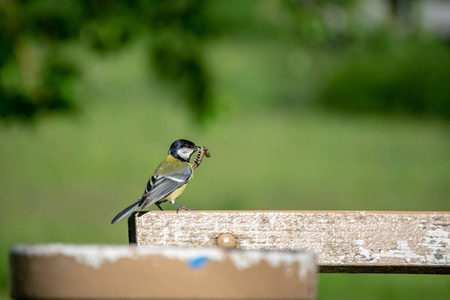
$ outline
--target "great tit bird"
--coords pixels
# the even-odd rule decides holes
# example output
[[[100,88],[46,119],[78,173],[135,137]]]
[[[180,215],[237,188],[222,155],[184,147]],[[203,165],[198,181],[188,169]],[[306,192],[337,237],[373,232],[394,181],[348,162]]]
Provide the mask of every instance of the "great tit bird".
[[[147,184],[145,191],[138,201],[132,204],[123,210],[112,220],[111,224],[114,224],[135,210],[140,206],[143,209],[154,204],[161,210],[163,210],[160,205],[162,202],[169,201],[183,210],[191,210],[191,209],[174,202],[183,192],[187,184],[193,175],[193,168],[190,162],[190,156],[201,148],[189,140],[179,139],[172,143],[169,150],[168,155],[163,162],[159,165]]]

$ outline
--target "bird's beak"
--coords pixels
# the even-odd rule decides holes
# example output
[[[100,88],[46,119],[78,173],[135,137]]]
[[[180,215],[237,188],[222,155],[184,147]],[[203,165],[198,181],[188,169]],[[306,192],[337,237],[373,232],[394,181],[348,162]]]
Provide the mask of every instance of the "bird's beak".
[[[194,151],[196,151],[200,150],[201,147],[199,146],[195,146]]]

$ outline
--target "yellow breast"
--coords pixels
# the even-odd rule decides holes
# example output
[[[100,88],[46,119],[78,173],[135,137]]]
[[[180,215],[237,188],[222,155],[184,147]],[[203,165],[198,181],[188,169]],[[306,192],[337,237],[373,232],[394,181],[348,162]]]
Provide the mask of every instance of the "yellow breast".
[[[186,187],[187,183],[177,189],[166,197],[166,200],[170,201],[174,201],[176,199],[182,194]]]

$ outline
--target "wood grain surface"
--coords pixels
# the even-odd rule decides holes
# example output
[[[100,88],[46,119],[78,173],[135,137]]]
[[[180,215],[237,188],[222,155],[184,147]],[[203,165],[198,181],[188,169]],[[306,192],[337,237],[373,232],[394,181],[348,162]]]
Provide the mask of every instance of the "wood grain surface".
[[[140,246],[181,247],[216,247],[220,234],[231,234],[235,239],[235,248],[247,250],[296,250],[307,249],[315,252],[320,271],[326,273],[417,273],[450,274],[450,212],[354,211],[180,211],[178,214],[172,211],[151,211],[147,212],[136,212],[129,218],[129,241]]]
[[[154,248],[123,245],[90,245],[45,244],[41,245],[19,245],[12,248],[10,255],[10,266],[11,295],[15,299],[192,299],[315,299],[317,287],[317,269],[313,252],[291,252],[251,250],[247,251],[235,250],[231,251],[215,248],[204,249],[194,248]]]

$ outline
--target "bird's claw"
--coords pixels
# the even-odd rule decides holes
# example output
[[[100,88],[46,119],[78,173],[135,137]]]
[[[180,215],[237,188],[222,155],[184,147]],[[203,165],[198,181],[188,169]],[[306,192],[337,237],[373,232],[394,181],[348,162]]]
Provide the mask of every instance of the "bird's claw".
[[[178,215],[178,211],[181,210],[195,210],[195,208],[189,208],[184,206],[182,207],[177,208],[176,212]]]

